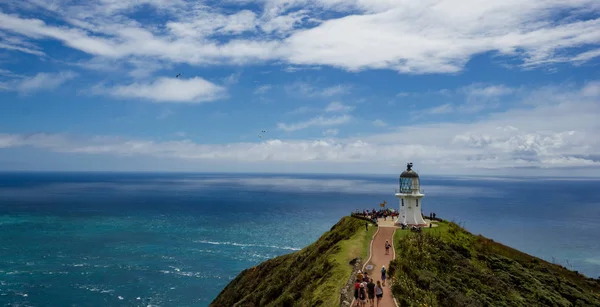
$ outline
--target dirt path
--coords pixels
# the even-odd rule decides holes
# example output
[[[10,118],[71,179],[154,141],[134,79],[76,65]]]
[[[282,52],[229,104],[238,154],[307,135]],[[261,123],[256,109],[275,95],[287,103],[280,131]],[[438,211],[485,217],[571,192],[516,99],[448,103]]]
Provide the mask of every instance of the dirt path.
[[[388,240],[393,245],[393,235],[396,228],[392,227],[384,227],[380,226],[378,231],[373,240],[373,243],[371,247],[371,259],[367,265],[371,264],[374,267],[370,273],[376,284],[377,280],[381,280],[381,270],[382,266],[386,266],[386,271],[389,266],[390,261],[394,259],[395,256],[394,247],[390,247],[389,254],[385,255],[385,241]],[[386,283],[383,289],[384,294],[382,299],[379,303],[379,307],[395,307],[388,280],[386,278]]]
[[[381,281],[381,269],[384,264],[386,268],[386,271],[389,266],[389,262],[394,259],[395,254],[393,245],[389,251],[389,254],[385,255],[385,241],[388,240],[392,245],[393,243],[393,235],[396,228],[392,226],[388,227],[380,225],[374,237],[370,246],[370,258],[363,267],[363,270],[372,264],[372,270],[368,271],[369,275],[374,279],[374,282]],[[388,279],[386,279],[386,283],[383,287],[383,297],[377,306],[377,299],[375,297],[375,307],[396,307],[391,292]],[[353,301],[352,306],[356,306],[356,302]],[[370,306],[367,300],[366,307]]]

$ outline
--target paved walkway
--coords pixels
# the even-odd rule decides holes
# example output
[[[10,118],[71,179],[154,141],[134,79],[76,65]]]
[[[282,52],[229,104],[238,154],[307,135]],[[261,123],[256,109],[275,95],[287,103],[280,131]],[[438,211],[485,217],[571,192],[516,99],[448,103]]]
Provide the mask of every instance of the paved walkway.
[[[373,269],[368,274],[374,279],[375,283],[379,280],[381,280],[381,269],[384,265],[388,270],[390,261],[394,259],[395,255],[394,247],[392,246],[389,251],[389,254],[385,255],[385,241],[388,240],[393,245],[393,235],[396,228],[392,226],[388,226],[380,225],[378,230],[372,242],[371,249],[371,258],[367,265],[373,265]],[[396,306],[393,299],[389,285],[389,280],[386,278],[386,283],[383,287],[383,297],[379,303],[378,307],[394,307]],[[375,302],[375,306],[377,306],[377,302]]]
[[[367,271],[374,280],[375,284],[379,279],[381,282],[381,269],[385,264],[386,270],[389,268],[389,262],[395,258],[395,251],[393,237],[395,230],[398,228],[390,217],[385,220],[381,219],[377,221],[379,226],[370,246],[370,257],[363,267],[363,271],[370,265],[372,265],[372,269]],[[385,282],[387,283],[383,287],[384,294],[378,306],[375,298],[375,307],[397,307],[392,296],[388,275]],[[385,255],[385,242],[387,239],[392,246],[390,249],[389,254]],[[425,219],[429,227],[431,223],[430,219]],[[437,223],[433,223],[432,227],[438,227]],[[356,302],[352,301],[352,306],[356,306]],[[367,300],[367,305],[364,307],[371,307]]]

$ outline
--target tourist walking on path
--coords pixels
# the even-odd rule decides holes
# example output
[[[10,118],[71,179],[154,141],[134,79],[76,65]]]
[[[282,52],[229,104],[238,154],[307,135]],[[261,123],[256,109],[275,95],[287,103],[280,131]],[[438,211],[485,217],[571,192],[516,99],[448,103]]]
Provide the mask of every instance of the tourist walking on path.
[[[366,301],[367,297],[366,295],[365,284],[361,282],[359,296],[360,306],[364,306],[363,307],[366,305]]]
[[[386,277],[387,272],[385,266],[382,266],[381,273],[381,278],[383,286],[385,286]]]
[[[373,284],[373,280],[374,279],[370,278],[368,283],[367,284],[367,291],[369,303],[371,307],[374,307],[375,289],[376,286],[374,282]]]
[[[360,283],[357,278],[357,280],[354,286],[354,298],[357,307],[360,306],[359,294],[360,290]]]
[[[389,250],[391,246],[388,240],[386,240],[385,245],[385,254],[388,255],[389,255]]]
[[[379,278],[380,269],[384,267],[387,268],[395,256],[394,250],[390,243],[389,253],[386,254],[385,245],[386,239],[389,243],[392,241],[389,239],[394,237],[394,232],[396,228],[392,226],[387,226],[383,223],[378,228],[371,245],[371,256],[368,262],[369,264],[373,265],[373,271],[369,275],[375,279],[381,286],[381,297],[378,301],[378,307],[396,307],[394,301],[389,283],[384,283],[384,280]],[[385,279],[388,280],[387,271],[386,270]],[[378,293],[376,288],[376,297]]]
[[[381,300],[383,296],[383,289],[380,281],[378,280],[375,288],[375,292],[377,299],[377,307],[378,307]]]

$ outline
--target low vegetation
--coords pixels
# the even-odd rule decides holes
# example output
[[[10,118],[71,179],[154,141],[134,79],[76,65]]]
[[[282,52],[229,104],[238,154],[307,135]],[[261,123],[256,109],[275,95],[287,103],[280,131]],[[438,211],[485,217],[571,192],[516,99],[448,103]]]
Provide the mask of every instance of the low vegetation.
[[[357,257],[366,258],[370,241],[376,227],[369,227],[369,232],[365,231],[365,221],[351,217],[344,217],[317,241],[298,252],[281,256],[264,262],[257,266],[243,271],[233,280],[228,284],[211,304],[213,306],[339,306],[340,290],[351,274],[352,266],[348,263]]]
[[[435,228],[427,228],[421,233],[413,233],[407,230],[398,230],[395,235],[396,259],[390,264],[389,271],[394,280],[392,291],[402,306],[600,306],[600,280],[589,278],[558,265],[553,264],[480,236],[474,236],[454,223],[442,222]]]

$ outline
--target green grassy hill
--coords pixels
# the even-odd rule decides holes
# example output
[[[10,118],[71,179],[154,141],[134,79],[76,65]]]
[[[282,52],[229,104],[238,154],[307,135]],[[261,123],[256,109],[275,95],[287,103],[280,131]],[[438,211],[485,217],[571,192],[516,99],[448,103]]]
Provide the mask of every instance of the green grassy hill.
[[[521,252],[483,237],[471,234],[454,223],[440,222],[439,227],[423,229],[423,233],[414,233],[407,230],[397,230],[394,237],[396,259],[390,264],[389,272],[393,282],[392,291],[402,307],[419,306],[600,306],[600,280],[586,277],[578,273]],[[266,261],[255,267],[243,271],[222,291],[210,306],[339,306],[340,290],[350,276],[352,268],[349,262],[358,256],[366,260],[369,244],[376,227],[366,232],[364,228],[365,221],[350,217],[344,217],[318,240],[300,251]]]
[[[340,290],[351,274],[352,266],[348,263],[357,257],[366,258],[371,237],[375,231],[376,227],[369,227],[369,232],[365,231],[365,221],[350,217],[344,217],[316,242],[297,252],[285,255],[266,261],[255,267],[243,271],[223,289],[210,306],[239,306],[339,306]]]
[[[398,230],[395,235],[396,259],[390,265],[390,273],[394,279],[392,291],[402,306],[550,306],[600,306],[600,280],[589,278],[558,265],[553,264],[480,236],[474,236],[454,223],[442,222],[438,227],[424,230],[421,234]]]

